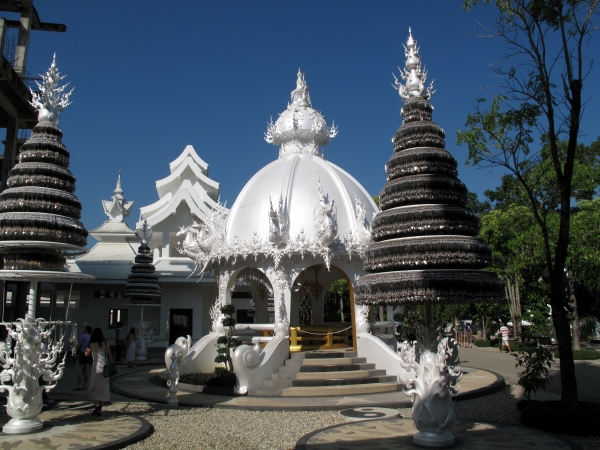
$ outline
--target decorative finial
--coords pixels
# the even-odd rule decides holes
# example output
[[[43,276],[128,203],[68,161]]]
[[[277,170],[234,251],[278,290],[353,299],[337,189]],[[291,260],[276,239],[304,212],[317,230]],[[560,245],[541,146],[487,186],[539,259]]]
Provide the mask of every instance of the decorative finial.
[[[150,240],[152,237],[153,233],[150,225],[149,226],[146,219],[144,219],[144,221],[141,227],[141,228],[136,229],[135,233],[142,245],[144,244],[148,244]]]
[[[395,82],[392,86],[399,92],[400,97],[404,100],[416,97],[420,97],[429,100],[435,91],[433,89],[433,80],[425,91],[425,85],[427,78],[427,71],[422,67],[417,42],[413,37],[411,28],[409,26],[409,36],[404,46],[406,61],[404,70],[399,68],[401,77],[406,83],[404,86],[393,73]]]
[[[69,84],[68,83],[58,88],[58,83],[67,76],[60,76],[56,63],[56,54],[54,54],[52,63],[48,71],[44,75],[40,75],[42,78],[42,84],[36,82],[39,92],[35,92],[30,88],[33,101],[29,103],[38,111],[38,123],[49,122],[58,126],[60,112],[72,103],[68,100],[73,91],[73,89],[66,93],[64,91]]]
[[[116,221],[121,222],[130,214],[134,201],[127,202],[122,194],[124,193],[121,182],[121,172],[119,169],[117,184],[114,190],[114,194],[111,198],[111,200],[102,200],[103,206],[105,213],[109,218],[109,221],[113,222]]]
[[[298,70],[297,77],[296,89],[291,92],[291,99],[293,104],[297,106],[308,107],[312,107],[310,97],[306,83],[304,75],[299,68]]]

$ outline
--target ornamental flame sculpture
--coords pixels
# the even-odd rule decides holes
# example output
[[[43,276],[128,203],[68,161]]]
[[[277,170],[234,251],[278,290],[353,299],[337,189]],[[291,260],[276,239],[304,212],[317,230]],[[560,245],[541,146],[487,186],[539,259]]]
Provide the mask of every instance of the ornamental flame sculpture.
[[[33,128],[32,135],[21,147],[18,164],[9,172],[6,190],[0,194],[0,250],[3,254],[0,275],[4,279],[29,280],[28,311],[25,318],[12,323],[2,323],[8,330],[7,341],[0,344],[0,392],[8,391],[7,414],[12,418],[3,428],[4,433],[28,433],[41,429],[43,424],[37,417],[42,408],[42,392],[52,390],[64,373],[64,357],[59,361],[64,342],[67,321],[50,323],[35,317],[37,282],[94,278],[86,275],[65,272],[64,250],[82,250],[86,244],[87,232],[80,221],[81,205],[75,195],[75,179],[69,170],[69,153],[61,141],[62,133],[58,126],[60,112],[70,104],[68,99],[72,91],[67,93],[57,84],[66,77],[60,75],[54,57],[50,70],[42,76],[43,84],[38,83],[39,93],[32,92],[33,100],[32,104],[38,111],[38,124]],[[57,324],[60,331],[59,341],[52,341],[53,329]],[[39,386],[40,378],[47,384]]]
[[[458,356],[458,347],[454,340],[442,337],[442,327],[435,324],[432,312],[433,303],[500,301],[504,298],[503,284],[494,273],[481,270],[491,264],[491,249],[476,236],[479,230],[478,216],[466,207],[468,189],[457,179],[456,160],[444,148],[444,131],[432,121],[432,107],[429,102],[433,92],[432,86],[425,90],[425,73],[422,68],[417,44],[410,31],[405,48],[406,64],[402,75],[404,86],[396,78],[395,86],[404,102],[402,110],[403,123],[393,138],[395,152],[386,166],[387,182],[380,194],[381,211],[373,219],[371,232],[374,243],[370,244],[365,254],[364,267],[369,274],[360,279],[355,290],[355,301],[362,305],[361,314],[365,317],[367,305],[424,304],[425,316],[417,325],[417,341],[415,346],[405,342],[400,349],[401,366],[416,371],[416,377],[409,380],[406,393],[413,396],[413,419],[419,431],[413,439],[416,444],[435,447],[451,445],[455,438],[449,431],[455,421],[451,395],[456,392],[453,387],[461,375],[452,368]]]

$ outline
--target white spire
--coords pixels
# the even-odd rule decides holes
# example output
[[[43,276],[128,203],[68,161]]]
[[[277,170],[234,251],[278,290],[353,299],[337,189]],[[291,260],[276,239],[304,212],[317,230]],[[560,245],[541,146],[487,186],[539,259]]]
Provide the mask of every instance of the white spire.
[[[58,125],[60,112],[72,103],[68,100],[74,89],[66,93],[64,91],[68,84],[58,87],[58,83],[67,76],[60,76],[56,63],[56,54],[54,54],[52,63],[47,73],[41,76],[43,81],[40,85],[36,80],[39,92],[35,92],[29,88],[33,98],[31,104],[38,112],[38,122],[49,122]]]
[[[265,136],[265,141],[281,147],[280,158],[286,154],[307,153],[320,156],[323,154],[322,147],[329,144],[330,140],[336,136],[338,131],[335,125],[328,127],[322,114],[313,108],[304,75],[298,68],[296,87],[291,93],[291,102],[275,123],[271,117]]]
[[[427,72],[422,68],[417,41],[413,38],[411,29],[409,26],[409,36],[404,46],[406,62],[404,70],[399,68],[401,77],[406,83],[403,85],[396,77],[393,73],[395,81],[392,86],[399,92],[400,97],[404,100],[416,97],[420,97],[429,100],[433,94],[433,80],[425,92],[425,85],[427,77]]]
[[[105,214],[109,217],[109,221],[113,222],[115,221],[120,222],[124,222],[124,218],[130,214],[134,201],[126,202],[123,194],[124,192],[121,183],[121,171],[119,171],[118,178],[114,194],[111,198],[111,200],[104,200],[102,201]]]

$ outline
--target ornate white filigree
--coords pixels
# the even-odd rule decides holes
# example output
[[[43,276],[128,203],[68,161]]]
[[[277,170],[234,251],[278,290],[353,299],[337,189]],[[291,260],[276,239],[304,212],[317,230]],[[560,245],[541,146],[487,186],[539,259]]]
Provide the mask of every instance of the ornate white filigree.
[[[73,89],[65,93],[64,91],[68,84],[58,87],[58,83],[67,76],[60,76],[56,62],[56,54],[54,54],[52,63],[49,69],[44,75],[40,75],[42,78],[42,85],[36,81],[38,89],[37,93],[30,88],[32,99],[31,105],[38,111],[38,122],[49,122],[58,125],[60,112],[71,104],[69,98],[73,91]]]
[[[66,354],[60,358],[64,342],[64,336],[62,332],[58,341],[53,341],[54,331],[54,326],[49,326],[44,319],[37,319],[28,313],[24,318],[12,323],[6,323],[8,334],[6,341],[0,341],[0,392],[8,392],[6,410],[11,419],[4,427],[3,432],[17,433],[30,432],[42,428],[42,424],[37,418],[43,407],[42,391],[48,392],[56,387],[58,380],[63,376]],[[47,384],[40,386],[39,381],[41,377]]]
[[[285,243],[288,239],[287,230],[287,219],[285,215],[282,195],[280,196],[278,202],[277,208],[274,210],[271,198],[269,196],[269,203],[270,207],[269,214],[269,240],[273,245],[278,246]]]
[[[427,72],[422,67],[417,42],[413,39],[411,28],[409,28],[409,37],[405,46],[404,44],[406,61],[404,70],[399,68],[401,77],[407,84],[402,84],[393,73],[395,82],[392,86],[398,91],[401,98],[405,100],[415,97],[422,97],[429,100],[434,93],[432,81],[425,92],[425,85],[427,78]]]
[[[356,331],[357,335],[364,335],[370,333],[370,324],[368,319],[369,309],[369,305],[360,305],[358,311],[356,323]]]
[[[319,178],[319,204],[314,211],[314,227],[317,238],[324,247],[328,247],[335,243],[337,232],[337,220],[336,213],[334,209],[334,201],[329,202],[328,196],[324,194]]]
[[[458,345],[453,339],[445,338],[437,344],[437,353],[426,349],[419,354],[417,346],[404,342],[400,344],[399,354],[401,367],[415,371],[416,376],[408,379],[406,394],[413,396],[413,404],[412,415],[415,425],[422,434],[415,437],[415,442],[420,443],[436,441],[446,441],[452,443],[455,437],[449,432],[454,422],[455,418],[452,396],[458,392],[454,387],[463,375],[452,366],[457,362],[458,352]]]
[[[283,270],[278,270],[276,274],[276,283],[279,290],[279,302],[275,326],[275,336],[286,338],[289,337],[290,325],[286,310],[284,292],[290,289],[291,285],[288,274]]]
[[[291,93],[291,102],[275,123],[271,118],[267,125],[267,130],[264,137],[266,142],[280,146],[279,157],[287,154],[306,153],[322,156],[322,147],[329,144],[330,140],[337,136],[338,130],[334,123],[329,128],[321,113],[312,108],[310,96],[303,73],[299,70],[297,74],[296,88]]]
[[[366,220],[366,208],[355,193],[355,212],[354,233],[351,229],[344,238],[344,245],[351,261],[352,257],[352,254],[357,252],[362,259],[371,239],[370,227]]]
[[[136,331],[136,360],[146,360],[147,351],[147,347],[153,343],[154,343],[154,327],[152,326],[152,322],[142,321],[136,321],[132,323]]]

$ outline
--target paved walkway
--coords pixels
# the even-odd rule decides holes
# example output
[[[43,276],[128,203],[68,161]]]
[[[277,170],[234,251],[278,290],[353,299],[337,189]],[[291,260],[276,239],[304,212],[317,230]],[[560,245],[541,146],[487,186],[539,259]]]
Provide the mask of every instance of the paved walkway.
[[[374,420],[348,423],[318,430],[303,437],[297,442],[296,450],[401,450],[419,448],[424,448],[414,444],[413,437],[418,431],[415,427],[412,419],[396,418],[392,419]],[[457,421],[451,432],[456,436],[456,442],[451,448],[460,448],[465,450],[548,449],[546,448],[579,450],[581,447],[563,438],[528,428],[503,424],[479,422]]]
[[[508,383],[517,385],[518,380],[518,373],[523,369],[515,367],[516,361],[515,357],[507,353],[502,353],[497,350],[485,350],[476,348],[460,348],[460,355],[461,364],[476,368],[480,368],[498,373],[504,377]],[[576,373],[578,384],[578,392],[581,400],[600,402],[600,390],[597,386],[597,382],[600,378],[600,366],[597,362],[583,361],[575,361]],[[560,367],[558,361],[551,367],[551,372],[554,376],[547,391],[555,394],[560,395]]]
[[[44,424],[44,428],[37,432],[25,435],[8,435],[0,432],[0,449],[22,449],[26,450],[43,449],[65,450],[88,449],[119,449],[145,438],[152,430],[151,424],[142,418],[131,415],[105,411],[101,418],[90,416],[90,409],[94,405],[90,402],[62,402],[50,410],[42,412],[38,417]],[[0,429],[10,418],[5,414],[0,414]]]
[[[248,396],[216,395],[193,391],[193,386],[179,384],[178,398],[180,405],[195,406],[203,406],[266,411],[271,410],[284,410],[288,411],[299,410],[336,410],[340,409],[375,405],[390,408],[411,407],[411,399],[401,391],[352,396],[310,397],[270,397]],[[165,370],[161,368],[147,370],[114,377],[111,381],[111,391],[123,396],[130,397],[145,401],[165,403],[169,395],[168,391],[165,385],[161,383],[158,375]],[[504,387],[504,380],[501,376],[485,370],[463,367],[463,377],[460,383],[460,389],[458,399],[467,399],[498,391]]]

